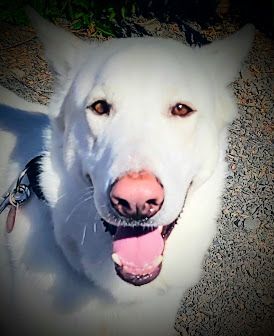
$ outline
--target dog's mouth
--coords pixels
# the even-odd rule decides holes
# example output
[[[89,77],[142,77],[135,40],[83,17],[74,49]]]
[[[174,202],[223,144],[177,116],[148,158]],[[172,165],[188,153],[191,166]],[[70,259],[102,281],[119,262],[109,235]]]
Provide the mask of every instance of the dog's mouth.
[[[135,286],[142,286],[154,280],[160,273],[162,265],[165,243],[172,231],[175,225],[177,220],[168,225],[158,226],[160,227],[128,226],[117,226],[110,224],[103,220],[106,231],[110,233],[113,239],[113,252],[112,257],[117,275],[123,280]]]

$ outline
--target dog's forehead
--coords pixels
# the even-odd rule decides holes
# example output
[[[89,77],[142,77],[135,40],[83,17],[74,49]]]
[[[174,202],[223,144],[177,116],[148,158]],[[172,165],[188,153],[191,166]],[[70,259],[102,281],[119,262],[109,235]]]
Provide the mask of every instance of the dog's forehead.
[[[155,83],[155,80],[176,81],[176,79],[181,80],[183,75],[185,78],[190,76],[196,68],[197,62],[195,55],[195,51],[189,47],[175,41],[162,39],[133,39],[133,41],[129,40],[120,45],[116,51],[111,53],[101,71],[98,75],[98,80],[104,81],[106,80],[116,82],[120,80],[124,81],[125,77],[133,82],[139,79],[149,81],[150,77]]]
[[[98,57],[101,61],[96,70],[93,66],[93,81],[89,95],[96,98],[119,95],[125,97],[135,98],[139,100],[148,94],[151,100],[162,99],[166,96],[172,95],[180,97],[182,89],[186,100],[191,99],[193,88],[201,86],[204,81],[203,70],[199,62],[198,51],[177,41],[166,39],[148,38],[142,39],[127,39],[114,41],[108,44],[98,51]],[[88,76],[87,70],[83,76]]]
[[[82,68],[80,75],[80,80],[77,81],[77,100],[81,101],[85,98],[88,102],[97,99],[123,100],[134,99],[139,102],[147,100],[153,101],[158,100],[181,100],[192,101],[194,92],[201,86],[205,87],[207,79],[204,75],[204,69],[199,57],[199,50],[187,46],[180,42],[169,39],[147,38],[132,38],[115,40],[102,44],[88,60],[86,66]]]

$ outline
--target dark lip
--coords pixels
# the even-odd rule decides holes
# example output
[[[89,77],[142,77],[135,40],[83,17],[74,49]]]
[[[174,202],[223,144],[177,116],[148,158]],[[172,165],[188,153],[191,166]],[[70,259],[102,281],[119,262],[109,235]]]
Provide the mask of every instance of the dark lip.
[[[121,279],[130,284],[136,286],[141,286],[149,283],[155,279],[156,278],[157,278],[161,270],[162,264],[158,265],[156,269],[152,272],[148,274],[142,275],[137,275],[129,273],[123,271],[123,267],[119,266],[120,265],[115,264],[115,269],[117,274]]]
[[[177,218],[176,220],[171,223],[172,224],[164,225],[161,234],[164,241],[168,238],[172,231],[177,221]],[[117,230],[117,226],[110,224],[104,220],[102,218],[101,220],[105,228],[105,232],[109,232],[109,234],[113,237],[115,234]],[[154,226],[151,226],[150,228],[151,230],[156,229],[158,228]],[[149,227],[146,228],[149,229]],[[141,228],[141,225],[140,226]]]

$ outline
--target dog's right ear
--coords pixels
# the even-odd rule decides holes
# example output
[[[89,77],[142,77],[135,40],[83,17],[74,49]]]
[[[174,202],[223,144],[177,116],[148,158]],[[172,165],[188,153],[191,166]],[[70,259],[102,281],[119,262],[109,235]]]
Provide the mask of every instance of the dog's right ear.
[[[251,48],[254,37],[255,31],[255,27],[251,24],[247,24],[241,29],[237,32],[223,39],[214,41],[213,42],[202,47],[201,50],[203,57],[208,61],[205,64],[213,75],[218,81],[218,85],[225,86],[229,85],[233,81],[237,78],[243,62]]]
[[[90,44],[78,38],[72,34],[58,27],[41,17],[33,8],[26,6],[25,10],[33,25],[37,32],[39,37],[45,48],[45,54],[48,62],[51,69],[57,77],[65,78],[69,76],[73,67],[82,62],[86,54],[86,50],[90,48]]]

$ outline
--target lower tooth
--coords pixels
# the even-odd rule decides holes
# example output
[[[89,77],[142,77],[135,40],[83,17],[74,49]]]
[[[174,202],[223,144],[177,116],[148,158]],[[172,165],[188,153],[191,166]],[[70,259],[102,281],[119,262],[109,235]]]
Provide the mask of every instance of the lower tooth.
[[[160,263],[161,265],[161,263],[163,260],[163,256],[161,255],[155,259],[153,263],[155,265],[153,266],[158,266]]]
[[[119,257],[116,253],[113,253],[112,256],[112,260],[117,264],[120,266],[122,266],[122,263]]]

